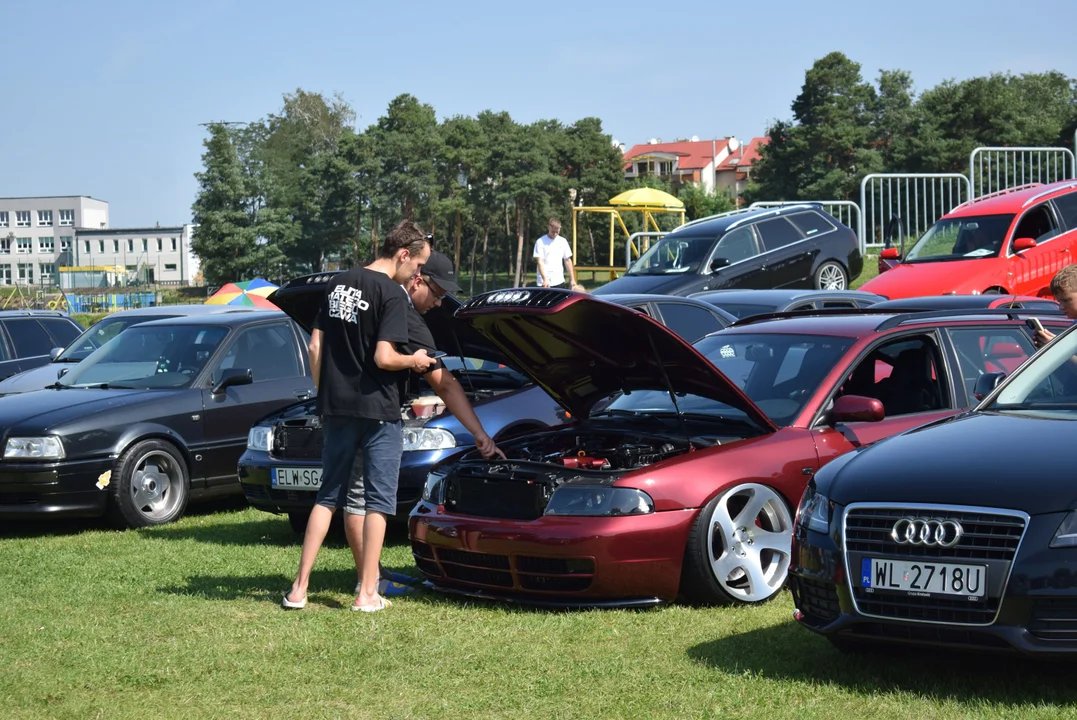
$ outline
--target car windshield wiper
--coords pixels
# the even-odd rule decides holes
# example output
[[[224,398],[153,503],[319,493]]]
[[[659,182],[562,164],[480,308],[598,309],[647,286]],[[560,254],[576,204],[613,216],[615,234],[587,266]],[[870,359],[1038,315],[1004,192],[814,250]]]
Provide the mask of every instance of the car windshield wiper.
[[[82,358],[77,358],[73,356],[69,357],[60,356],[55,359],[51,362],[62,363],[76,363],[81,362]]]
[[[82,386],[78,386],[88,389],[140,389],[132,386],[120,384],[115,384],[104,382],[105,383],[94,384]]]
[[[618,417],[634,417],[636,418],[643,417],[642,413],[638,411],[626,410],[614,408],[610,408],[589,414],[589,417],[613,416]]]
[[[69,389],[73,387],[73,386],[60,383],[61,382],[57,381],[49,385],[45,385],[43,389]]]

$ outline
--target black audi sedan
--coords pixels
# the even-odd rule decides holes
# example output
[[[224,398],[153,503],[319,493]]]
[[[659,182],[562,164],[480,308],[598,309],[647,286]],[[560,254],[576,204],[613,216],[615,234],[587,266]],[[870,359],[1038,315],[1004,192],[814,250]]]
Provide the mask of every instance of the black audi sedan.
[[[246,444],[248,429],[261,416],[314,394],[307,358],[305,334],[282,312],[252,311],[174,318],[134,325],[111,339],[45,389],[0,398],[0,440],[4,445],[0,464],[0,519],[106,515],[119,526],[134,527],[167,523],[182,515],[189,499],[241,492],[235,466]]]
[[[1009,650],[1042,655],[1077,652],[1077,486],[1073,481],[1074,442],[1077,437],[1077,329],[1069,328],[1007,378],[990,372],[977,378],[976,394],[985,398],[975,410],[901,434],[846,455],[823,468],[809,484],[796,514],[789,584],[796,604],[795,619],[805,627],[824,635],[840,648],[868,648],[888,642]]]
[[[701,291],[724,289],[808,288],[842,290],[862,272],[863,261],[856,233],[814,204],[799,204],[773,209],[760,209],[696,220],[675,229],[650,246],[627,270],[626,274],[596,289],[593,294],[646,293],[686,296]]]

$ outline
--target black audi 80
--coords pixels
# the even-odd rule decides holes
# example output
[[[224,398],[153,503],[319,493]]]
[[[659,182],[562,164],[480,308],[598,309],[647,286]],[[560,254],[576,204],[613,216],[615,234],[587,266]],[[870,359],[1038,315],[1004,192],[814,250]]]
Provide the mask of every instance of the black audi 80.
[[[246,445],[248,429],[260,417],[313,394],[304,333],[283,312],[254,311],[173,318],[138,324],[123,330],[45,389],[0,397],[0,519],[107,515],[119,526],[134,527],[165,523],[180,517],[190,499],[241,492],[235,466]]]
[[[1069,328],[1004,380],[1001,374],[988,373],[978,377],[975,393],[985,399],[973,411],[900,434],[829,463],[809,484],[795,518],[790,586],[796,605],[795,620],[844,649],[894,642],[1005,650],[1044,655],[1077,652],[1077,486],[1073,481],[1074,442],[1077,437],[1077,328]]]

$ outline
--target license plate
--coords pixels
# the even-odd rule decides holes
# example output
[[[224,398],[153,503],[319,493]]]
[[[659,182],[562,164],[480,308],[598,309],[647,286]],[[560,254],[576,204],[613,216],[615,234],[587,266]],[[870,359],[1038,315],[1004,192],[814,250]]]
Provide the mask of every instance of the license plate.
[[[910,595],[928,597],[942,595],[977,600],[985,597],[987,567],[982,565],[963,565],[957,564],[870,558],[862,558],[861,587],[870,593],[878,590],[902,592]]]
[[[271,481],[273,486],[295,490],[305,490],[316,491],[320,488],[322,468],[284,468],[278,467],[272,469]]]

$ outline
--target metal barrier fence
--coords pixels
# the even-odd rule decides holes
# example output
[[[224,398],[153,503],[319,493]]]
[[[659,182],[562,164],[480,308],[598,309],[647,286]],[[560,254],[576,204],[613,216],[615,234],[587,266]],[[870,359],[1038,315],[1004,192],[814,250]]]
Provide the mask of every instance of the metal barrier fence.
[[[969,162],[969,179],[973,198],[1010,188],[1035,183],[1047,183],[1076,178],[1074,152],[1067,148],[1035,147],[978,147],[971,152]]]
[[[943,215],[970,198],[970,179],[961,173],[888,173],[867,175],[861,182],[860,202],[861,220],[858,232],[862,253],[869,247],[888,247],[896,240],[900,242],[905,238],[918,238]]]
[[[634,260],[639,258],[649,247],[650,238],[659,238],[668,234],[668,231],[649,231],[632,233],[628,238],[626,243],[625,262],[626,271],[632,264]],[[637,244],[636,239],[643,240]]]

